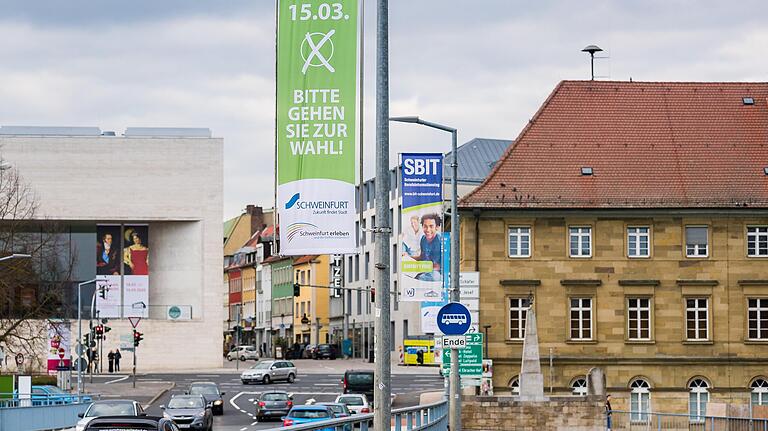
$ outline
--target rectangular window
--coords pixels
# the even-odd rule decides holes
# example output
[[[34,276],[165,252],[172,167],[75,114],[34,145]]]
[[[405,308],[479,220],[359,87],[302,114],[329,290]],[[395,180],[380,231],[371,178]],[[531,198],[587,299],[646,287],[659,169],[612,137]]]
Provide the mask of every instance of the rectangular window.
[[[569,232],[569,239],[570,257],[591,257],[591,227],[570,227]]]
[[[531,237],[530,232],[530,227],[520,227],[510,226],[508,229],[508,243],[509,257],[531,257],[530,246],[530,241]]]
[[[749,339],[756,340],[768,340],[768,298],[750,298],[748,301],[748,331]]]
[[[635,257],[650,257],[649,249],[650,250],[649,244],[650,242],[650,231],[649,227],[643,227],[627,227],[627,233],[628,257],[632,258]]]
[[[374,229],[377,227],[376,224],[376,220],[375,216],[371,216],[370,227],[370,229]],[[376,238],[376,233],[372,231],[371,232],[371,244],[375,244]]]
[[[398,290],[398,285],[397,280],[392,280],[394,293],[392,300],[393,302],[394,311],[398,311],[399,309],[399,302],[400,300]]]
[[[392,208],[390,208],[389,213],[389,220],[387,225],[390,229],[390,237],[392,237],[394,233],[393,224],[394,213],[394,209]]]
[[[362,292],[361,290],[357,290],[357,313],[358,315],[362,314]]]
[[[370,257],[370,253],[366,251],[365,255],[365,259],[364,264],[365,262],[364,271],[364,277],[367,281],[369,279],[369,275]]]
[[[686,298],[686,332],[688,340],[709,340],[708,329],[708,302],[707,298]]]
[[[700,226],[688,226],[685,228],[686,242],[686,257],[708,257],[708,228]]]
[[[360,234],[361,235],[360,240],[361,240],[360,244],[365,246],[367,237],[366,219],[364,217],[362,221],[362,226]]]
[[[768,257],[768,226],[749,226],[747,229],[747,252],[749,257]]]
[[[355,262],[354,266],[355,278],[354,276],[355,281],[359,281],[360,279],[360,255],[356,253],[355,258]]]
[[[650,306],[650,298],[628,298],[628,338],[631,340],[650,340],[650,329],[651,319],[650,315],[651,311]]]
[[[355,222],[356,243],[356,247],[359,247],[360,245],[360,239],[361,235],[360,226],[360,222],[358,221]]]
[[[570,298],[570,320],[571,340],[592,340],[592,298]]]
[[[396,274],[398,271],[397,265],[398,261],[397,243],[392,245],[392,249],[391,260],[392,260],[391,267],[391,271]]]
[[[409,334],[408,320],[406,319],[404,320],[403,321],[403,339],[404,339],[408,338]]]
[[[509,308],[510,312],[509,317],[510,321],[509,330],[509,338],[515,340],[520,340],[524,339],[525,333],[525,326],[527,315],[527,311],[529,307],[529,300],[526,298],[509,298]]]
[[[353,256],[349,255],[347,261],[347,278],[345,284],[346,284],[353,281],[354,280],[353,275]]]

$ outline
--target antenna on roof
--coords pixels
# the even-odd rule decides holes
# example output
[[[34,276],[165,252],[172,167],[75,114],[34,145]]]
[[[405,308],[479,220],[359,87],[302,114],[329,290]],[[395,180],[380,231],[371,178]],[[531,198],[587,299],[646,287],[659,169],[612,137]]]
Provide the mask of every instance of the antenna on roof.
[[[602,52],[603,50],[599,47],[595,45],[589,45],[580,51],[585,52],[586,52],[590,54],[591,69],[591,80],[595,81],[594,80],[595,76],[594,71],[594,54],[597,52]]]

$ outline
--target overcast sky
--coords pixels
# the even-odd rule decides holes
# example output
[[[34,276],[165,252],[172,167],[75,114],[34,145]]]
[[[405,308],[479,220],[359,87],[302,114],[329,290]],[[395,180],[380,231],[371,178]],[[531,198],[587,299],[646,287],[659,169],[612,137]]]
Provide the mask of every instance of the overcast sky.
[[[225,142],[224,218],[235,216],[249,203],[271,207],[273,200],[274,84],[274,2],[270,0],[66,0],[0,0],[0,125],[95,126],[120,132],[132,126],[183,127],[208,127]],[[560,79],[589,79],[589,56],[579,51],[588,44],[598,44],[609,58],[596,60],[598,79],[657,81],[768,81],[768,29],[765,25],[768,3],[764,0],[731,2],[670,0],[642,1],[390,0],[390,55],[391,115],[413,115],[459,128],[460,143],[476,137],[514,139]],[[367,156],[366,179],[374,173],[375,0],[366,0],[366,107],[365,144]],[[410,125],[391,126],[392,164],[401,151],[446,151],[451,143],[448,135]]]

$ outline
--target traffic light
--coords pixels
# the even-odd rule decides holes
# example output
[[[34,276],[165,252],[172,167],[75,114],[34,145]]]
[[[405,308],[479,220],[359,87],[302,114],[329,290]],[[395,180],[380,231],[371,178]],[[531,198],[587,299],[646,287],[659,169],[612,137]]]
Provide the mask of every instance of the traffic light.
[[[104,327],[103,325],[103,332],[106,333],[110,331],[111,331],[111,327],[109,327],[105,325]]]
[[[137,332],[139,331],[134,330],[133,332],[134,340],[134,347],[138,347],[140,343],[143,339],[143,333]]]
[[[94,327],[95,337],[95,338],[99,340],[103,339],[104,332],[104,328],[102,325],[98,325]]]
[[[293,288],[293,295],[296,297],[300,296],[301,292],[301,287],[299,283],[294,283]]]

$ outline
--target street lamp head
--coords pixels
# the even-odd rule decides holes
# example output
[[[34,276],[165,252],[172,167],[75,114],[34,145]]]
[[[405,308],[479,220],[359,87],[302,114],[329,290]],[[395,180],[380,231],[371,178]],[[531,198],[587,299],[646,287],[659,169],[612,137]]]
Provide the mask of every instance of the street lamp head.
[[[419,123],[420,121],[419,117],[417,116],[403,116],[401,117],[391,117],[390,116],[389,121],[397,122],[410,123]]]
[[[599,52],[604,51],[601,48],[595,45],[589,45],[580,51],[589,53],[592,57],[597,52]]]

